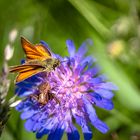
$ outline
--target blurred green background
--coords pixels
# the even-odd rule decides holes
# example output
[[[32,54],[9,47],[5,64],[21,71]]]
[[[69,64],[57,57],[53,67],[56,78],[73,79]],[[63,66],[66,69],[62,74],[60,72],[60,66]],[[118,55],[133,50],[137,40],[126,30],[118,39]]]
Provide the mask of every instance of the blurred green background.
[[[102,73],[106,73],[107,77],[119,87],[119,91],[115,93],[115,97],[113,98],[115,109],[111,111],[106,111],[102,109],[96,108],[98,116],[110,126],[110,130],[106,135],[102,134],[92,127],[94,140],[140,140],[140,67],[140,0],[65,0],[0,0],[0,39],[1,43],[0,50],[0,68],[1,68],[3,60],[5,46],[9,43],[9,33],[13,30],[18,32],[17,38],[12,44],[14,47],[14,53],[13,58],[9,61],[9,65],[19,64],[21,59],[24,57],[20,42],[20,35],[24,36],[32,42],[37,43],[41,40],[46,41],[54,52],[64,56],[68,54],[65,43],[66,39],[73,39],[77,47],[87,38],[91,38],[94,43],[93,47],[89,46],[89,51],[90,55],[94,55],[97,59],[102,69]],[[24,121],[20,120],[19,113],[12,109],[12,113],[0,139],[1,140],[35,140],[35,134],[25,131],[24,126]],[[14,84],[13,82],[15,75],[10,75],[11,83],[10,91],[8,96],[11,97],[14,95]],[[65,135],[62,139],[66,139]],[[81,132],[80,128],[78,127],[79,131]],[[44,140],[47,138],[43,137]]]

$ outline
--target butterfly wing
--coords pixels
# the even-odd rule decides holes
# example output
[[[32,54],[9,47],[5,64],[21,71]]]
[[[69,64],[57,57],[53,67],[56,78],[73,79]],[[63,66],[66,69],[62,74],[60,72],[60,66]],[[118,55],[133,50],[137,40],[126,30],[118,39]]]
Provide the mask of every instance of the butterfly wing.
[[[24,65],[12,66],[9,68],[9,72],[24,72],[37,69],[39,68],[43,68],[41,69],[45,68],[40,65],[36,65],[22,64]]]
[[[22,81],[40,72],[42,71],[39,69],[34,69],[36,70],[31,70],[24,72],[19,73],[16,78],[15,82],[17,83]]]
[[[19,72],[18,76],[16,78],[16,83],[19,82],[20,82],[38,73],[43,71],[44,67],[43,67],[40,65],[34,65],[22,64],[24,65],[14,66],[10,67],[10,70],[8,71],[13,72]]]
[[[31,44],[29,41],[22,37],[21,36],[21,41],[22,47],[26,55],[27,61],[30,60],[37,59],[42,61],[48,59],[52,57],[51,54],[51,52],[46,47],[41,44],[35,45]]]

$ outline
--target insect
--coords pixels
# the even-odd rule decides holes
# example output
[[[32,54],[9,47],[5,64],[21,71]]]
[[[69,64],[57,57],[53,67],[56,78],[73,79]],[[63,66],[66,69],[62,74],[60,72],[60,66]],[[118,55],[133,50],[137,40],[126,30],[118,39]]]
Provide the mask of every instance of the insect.
[[[39,90],[39,94],[34,94],[30,95],[30,97],[35,99],[36,100],[42,105],[44,105],[48,103],[49,101],[54,99],[56,102],[57,103],[61,104],[60,103],[60,102],[56,97],[54,93],[50,93],[50,89],[51,89],[50,85],[47,83],[43,83],[45,84],[41,84],[38,88]]]
[[[60,65],[60,60],[52,57],[52,55],[49,49],[42,44],[32,45],[29,41],[22,37],[21,36],[21,41],[22,47],[26,55],[26,60],[24,64],[16,66],[11,66],[9,71],[12,72],[17,72],[19,73],[16,78],[15,82],[17,83],[22,81],[36,74],[44,71],[49,72],[50,72]]]

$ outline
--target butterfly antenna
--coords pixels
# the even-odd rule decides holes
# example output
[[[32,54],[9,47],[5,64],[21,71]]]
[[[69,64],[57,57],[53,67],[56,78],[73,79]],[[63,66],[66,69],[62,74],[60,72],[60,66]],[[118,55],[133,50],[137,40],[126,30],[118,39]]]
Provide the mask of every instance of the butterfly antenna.
[[[67,62],[67,60],[63,61],[60,61],[60,63]]]

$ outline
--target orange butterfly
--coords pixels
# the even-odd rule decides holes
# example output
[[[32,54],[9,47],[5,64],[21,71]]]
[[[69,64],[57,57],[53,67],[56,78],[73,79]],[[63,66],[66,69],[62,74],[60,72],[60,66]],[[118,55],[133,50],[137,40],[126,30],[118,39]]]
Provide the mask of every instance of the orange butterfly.
[[[12,72],[17,72],[19,73],[17,77],[15,82],[17,83],[22,81],[36,74],[44,71],[49,72],[50,72],[60,65],[60,60],[53,58],[51,53],[49,49],[47,49],[44,45],[40,44],[34,45],[29,42],[29,41],[22,37],[21,36],[21,41],[22,47],[26,55],[26,60],[24,64],[16,66],[11,66],[9,71]]]

